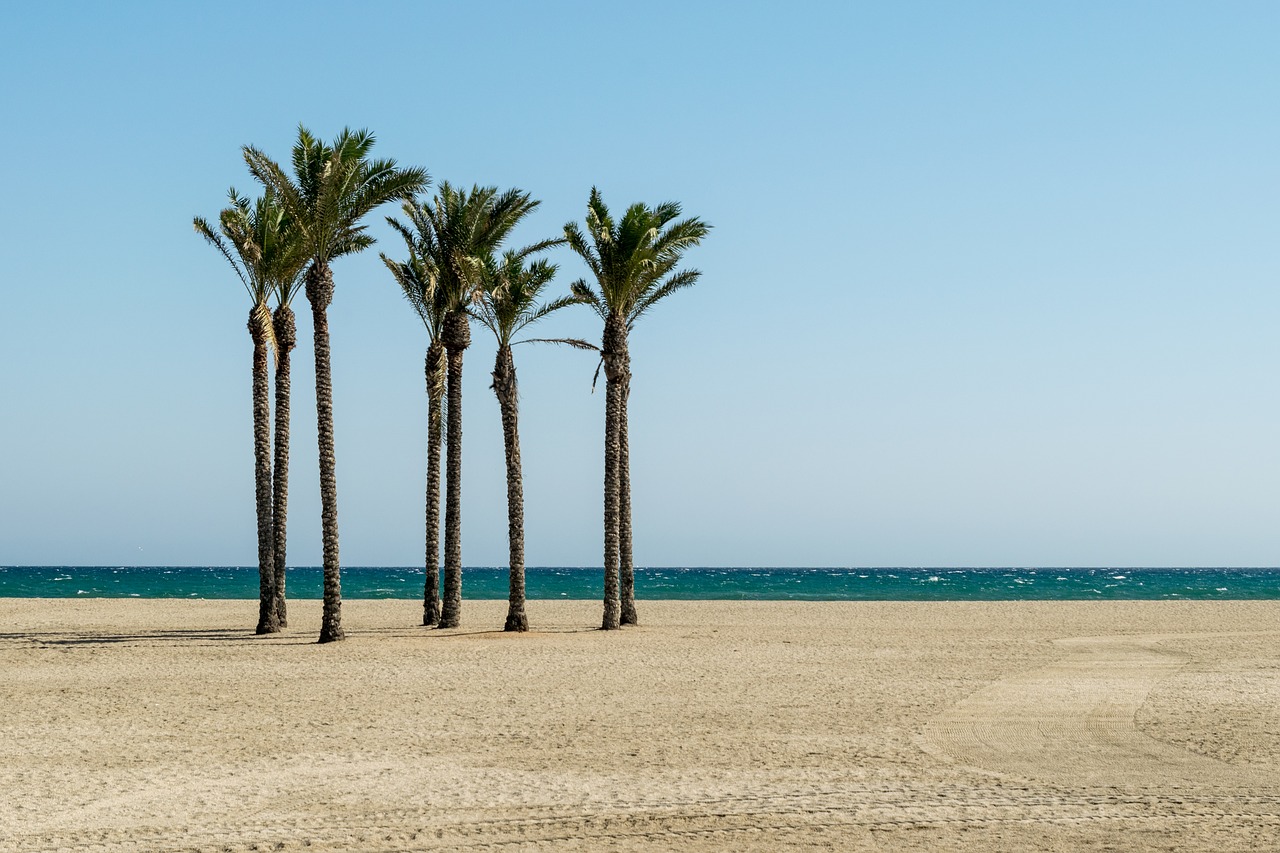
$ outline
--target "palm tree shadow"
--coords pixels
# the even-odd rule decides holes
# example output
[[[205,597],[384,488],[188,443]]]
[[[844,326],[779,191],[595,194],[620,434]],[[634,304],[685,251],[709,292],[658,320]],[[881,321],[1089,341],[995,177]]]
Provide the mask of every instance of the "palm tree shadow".
[[[42,647],[64,647],[125,645],[181,645],[193,647],[210,647],[234,645],[315,645],[316,641],[312,632],[257,635],[246,629],[169,629],[153,631],[121,632],[90,631],[68,632],[0,632],[0,643],[11,641],[26,641]],[[532,640],[541,637],[560,635],[599,633],[599,628],[590,627],[538,629],[522,632],[508,632],[498,629],[459,630],[455,629],[440,630],[419,626],[415,628],[394,627],[358,629],[350,633],[349,639],[358,639],[362,636],[411,639],[422,638],[442,640],[468,638]]]
[[[86,631],[72,633],[62,632],[34,632],[0,633],[0,641],[11,640],[27,640],[42,646],[74,646],[132,644],[158,644],[169,645],[178,644],[194,646],[244,645],[270,641],[274,645],[290,645],[313,641],[301,636],[275,634],[267,635],[258,635],[243,629],[169,629],[165,630],[114,633],[110,632]]]

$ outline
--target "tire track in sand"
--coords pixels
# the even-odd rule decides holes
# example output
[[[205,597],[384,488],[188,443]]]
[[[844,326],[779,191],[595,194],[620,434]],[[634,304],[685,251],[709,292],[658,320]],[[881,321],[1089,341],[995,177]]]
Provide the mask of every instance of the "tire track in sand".
[[[1082,637],[1054,641],[1068,656],[1044,668],[993,683],[952,707],[926,726],[919,743],[929,753],[948,761],[993,773],[1058,784],[1131,788],[1228,788],[1275,789],[1280,783],[1274,770],[1236,766],[1155,739],[1137,729],[1134,717],[1153,687],[1182,668],[1192,658],[1160,647],[1161,641],[1186,635],[1161,634]]]

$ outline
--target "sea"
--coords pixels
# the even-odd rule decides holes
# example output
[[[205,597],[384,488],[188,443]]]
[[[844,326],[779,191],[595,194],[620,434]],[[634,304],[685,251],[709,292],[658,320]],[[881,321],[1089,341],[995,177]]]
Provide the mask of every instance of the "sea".
[[[635,569],[636,596],[643,599],[797,601],[1099,600],[1207,600],[1280,599],[1280,568],[1056,568],[1052,567],[958,568],[883,567],[879,568],[794,568],[650,567]],[[0,566],[0,597],[256,599],[259,593],[257,567],[150,566]],[[417,599],[423,595],[424,570],[410,567],[351,567],[341,569],[342,595],[349,599]],[[604,592],[600,567],[531,567],[526,570],[527,596],[531,599],[600,599]],[[463,596],[472,599],[506,599],[509,575],[505,567],[466,567],[463,571]],[[317,567],[288,568],[287,589],[290,598],[320,598],[322,593],[322,570]]]

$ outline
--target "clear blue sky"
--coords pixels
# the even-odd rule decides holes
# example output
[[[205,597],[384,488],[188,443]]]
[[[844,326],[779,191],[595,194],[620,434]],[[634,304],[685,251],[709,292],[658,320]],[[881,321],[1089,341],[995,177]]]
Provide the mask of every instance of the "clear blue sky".
[[[676,199],[716,228],[690,259],[704,279],[648,316],[633,337],[632,452],[639,565],[1280,565],[1280,239],[1280,4],[1161,2],[641,3],[323,4],[38,3],[9,7],[0,34],[0,156],[5,164],[0,227],[0,564],[251,564],[255,561],[246,297],[225,263],[190,230],[192,215],[216,216],[228,186],[257,191],[239,158],[246,142],[286,159],[298,122],[329,138],[345,125],[375,130],[379,154],[426,167],[434,179],[522,186],[544,202],[520,237],[546,237],[582,214],[593,183],[613,206]],[[332,328],[342,563],[411,566],[422,561],[425,415],[422,331],[373,252],[336,263]],[[530,565],[600,565],[601,393],[591,394],[591,354],[528,347],[518,350]],[[464,564],[505,564],[505,498],[498,409],[488,386],[494,348],[478,326],[466,362]],[[300,298],[291,484],[290,563],[317,564],[320,552],[309,312]],[[598,337],[598,321],[585,309],[544,330]],[[400,253],[377,215],[378,249]],[[561,288],[584,271],[562,255]]]

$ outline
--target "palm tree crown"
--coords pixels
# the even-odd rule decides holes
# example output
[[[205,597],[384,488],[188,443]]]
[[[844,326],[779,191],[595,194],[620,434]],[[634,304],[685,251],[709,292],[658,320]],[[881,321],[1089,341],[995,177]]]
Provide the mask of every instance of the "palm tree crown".
[[[369,160],[368,155],[376,140],[371,131],[344,129],[331,144],[321,142],[304,127],[299,125],[298,138],[292,151],[293,179],[277,164],[254,146],[245,146],[244,156],[251,174],[279,196],[282,204],[295,219],[311,260],[322,265],[335,258],[362,250],[374,242],[362,221],[365,215],[385,202],[398,198],[408,199],[427,185],[427,172],[420,168],[399,168],[393,159]]]
[[[509,235],[518,222],[540,204],[527,193],[514,188],[500,194],[496,187],[473,186],[470,191],[455,187],[446,181],[439,184],[434,199],[418,204],[406,203],[403,208],[408,225],[389,217],[388,223],[400,233],[422,264],[423,271],[431,277],[445,312],[464,312],[475,301],[481,286],[486,260]],[[521,250],[521,258],[554,245],[559,241],[547,240]]]
[[[507,250],[500,260],[490,257],[485,259],[482,281],[481,301],[472,309],[472,315],[493,332],[500,348],[510,347],[519,332],[554,312],[582,301],[578,296],[566,296],[538,305],[539,298],[557,272],[558,266],[542,259],[526,263],[526,251],[519,252]],[[567,343],[582,348],[597,349],[592,344],[574,339],[530,339],[537,341]]]
[[[585,235],[576,222],[568,222],[563,230],[569,247],[584,260],[596,280],[596,290],[582,278],[570,285],[572,292],[590,305],[605,320],[611,314],[624,319],[628,329],[657,302],[676,291],[693,285],[701,274],[696,270],[675,270],[684,252],[699,243],[711,227],[696,217],[677,221],[682,209],[678,203],[666,202],[651,208],[641,203],[633,204],[618,222],[614,220],[594,186],[589,199]]]
[[[302,284],[301,273],[309,258],[298,236],[296,225],[271,189],[255,200],[240,195],[232,187],[228,193],[229,206],[220,211],[217,230],[203,217],[194,217],[194,230],[221,252],[242,282],[250,296],[268,337],[274,343],[268,298],[273,294],[286,303]]]

